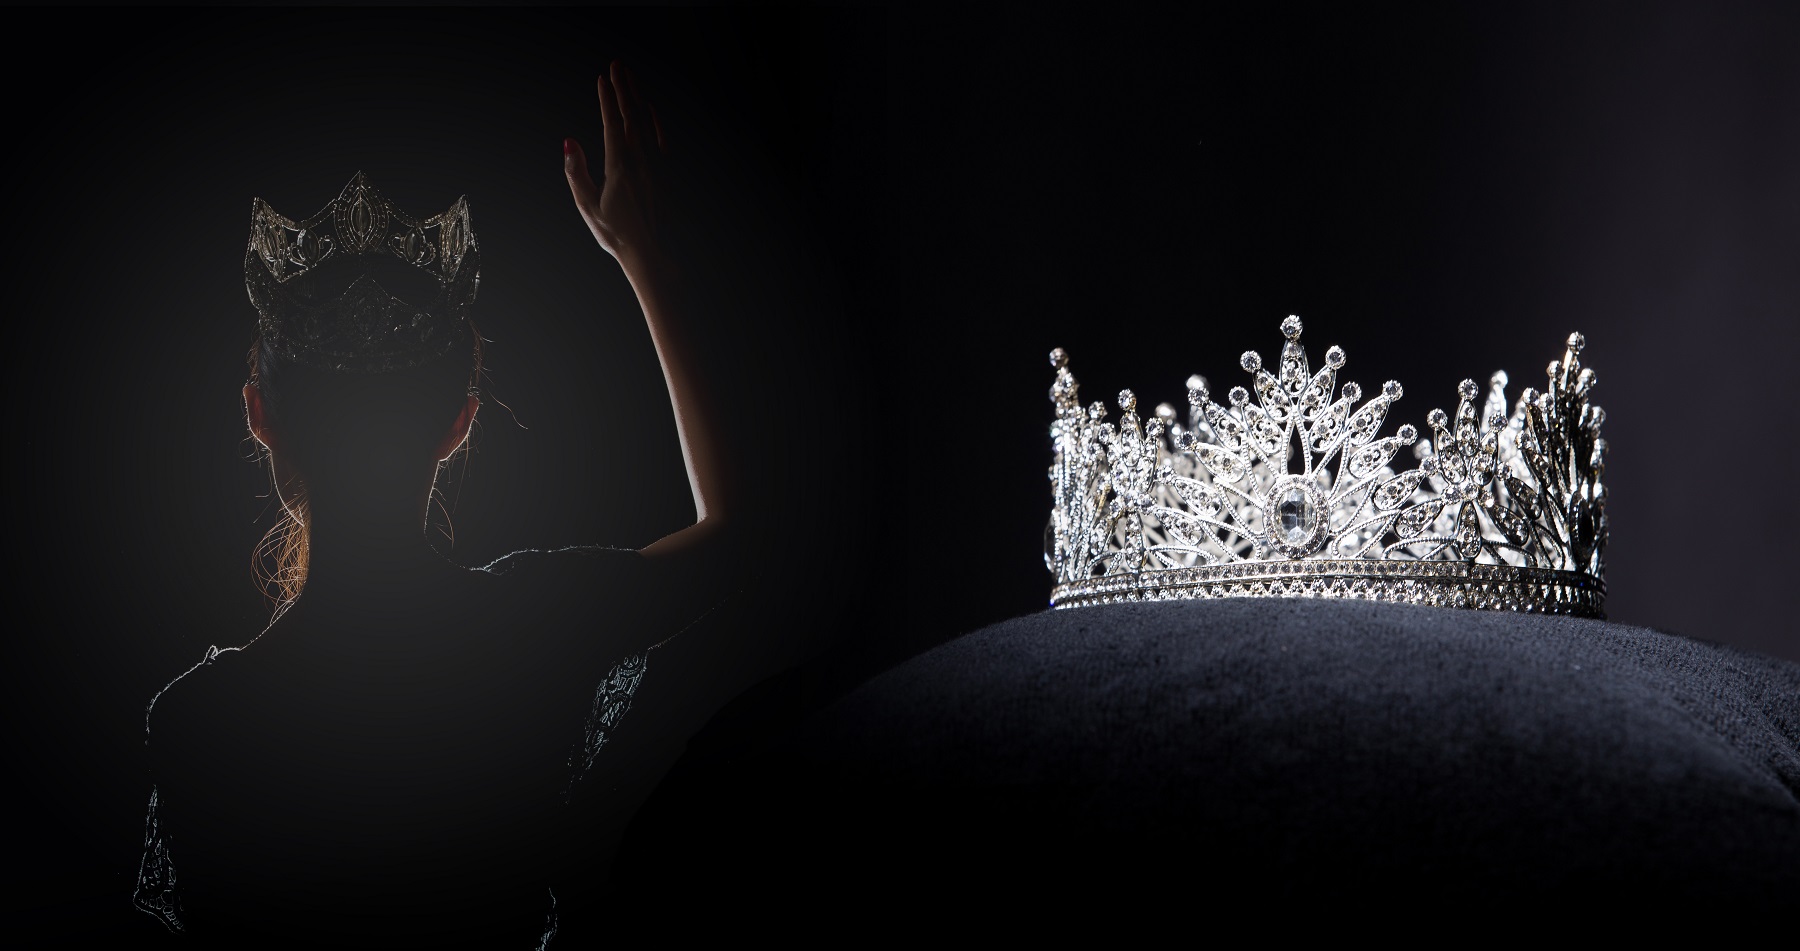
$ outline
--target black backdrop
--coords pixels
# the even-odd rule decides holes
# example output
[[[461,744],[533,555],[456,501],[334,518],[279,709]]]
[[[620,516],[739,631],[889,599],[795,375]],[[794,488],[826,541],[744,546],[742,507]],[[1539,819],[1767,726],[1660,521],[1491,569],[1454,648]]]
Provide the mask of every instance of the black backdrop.
[[[774,604],[764,629],[798,665],[724,710],[709,736],[759,731],[898,659],[978,625],[1042,608],[1050,347],[1067,347],[1090,398],[1130,386],[1149,402],[1177,398],[1189,372],[1231,382],[1242,349],[1274,350],[1280,318],[1301,314],[1314,354],[1338,342],[1364,388],[1402,379],[1404,420],[1449,403],[1456,381],[1508,368],[1516,388],[1533,383],[1570,329],[1585,332],[1613,447],[1609,611],[1616,618],[1800,659],[1787,608],[1798,508],[1790,479],[1800,390],[1786,364],[1800,339],[1800,21],[1780,3],[1715,5],[1424,6],[1411,10],[1192,8],[923,8],[34,11],[26,40],[41,57],[11,59],[3,305],[10,331],[7,499],[15,511],[6,730],[15,793],[41,844],[8,865],[10,900],[57,915],[109,913],[129,887],[144,793],[129,763],[144,700],[210,644],[253,635],[267,611],[249,582],[248,554],[271,517],[265,478],[247,456],[236,398],[252,324],[238,269],[252,195],[308,215],[360,168],[404,208],[430,210],[468,193],[485,253],[481,309],[495,403],[484,410],[478,447],[452,485],[456,555],[477,562],[520,546],[648,542],[688,517],[677,451],[649,342],[625,284],[569,208],[557,143],[571,133],[599,152],[592,75],[615,55],[635,64],[681,152],[695,259],[707,262],[721,361],[739,412],[777,417],[739,456],[777,489],[793,529],[768,543],[769,563],[812,572],[810,601]]]
[[[642,547],[693,517],[670,409],[649,337],[627,282],[575,213],[562,172],[562,138],[575,135],[597,161],[603,150],[594,78],[615,56],[629,62],[664,123],[674,163],[669,191],[704,327],[709,372],[728,395],[732,457],[786,516],[760,565],[766,579],[808,564],[808,542],[860,501],[850,460],[884,410],[866,369],[880,360],[857,343],[888,320],[885,298],[868,293],[883,181],[882,13],[878,10],[532,9],[32,11],[37,58],[10,60],[9,205],[3,311],[12,316],[8,490],[17,514],[6,698],[13,792],[35,826],[7,876],[17,901],[64,918],[159,926],[127,907],[148,788],[137,757],[146,701],[209,647],[247,642],[269,617],[251,574],[251,553],[277,511],[244,432],[240,393],[256,317],[244,295],[241,259],[254,195],[294,218],[312,215],[360,169],[401,208],[426,216],[467,194],[484,259],[476,316],[486,343],[486,396],[473,449],[443,486],[454,557],[478,565],[518,548],[594,543]],[[817,649],[847,605],[870,602],[865,560],[812,561],[808,600],[747,596],[739,602],[778,618],[751,669],[706,673],[728,689]]]
[[[892,191],[909,217],[893,259],[909,290],[899,333],[929,371],[909,396],[916,512],[907,563],[933,594],[912,604],[918,628],[945,635],[1041,607],[1049,577],[1035,558],[1047,515],[1049,349],[1067,348],[1086,401],[1133,389],[1144,403],[1182,402],[1189,373],[1206,374],[1217,391],[1248,379],[1236,362],[1241,351],[1278,352],[1282,317],[1300,314],[1315,365],[1327,345],[1341,344],[1365,393],[1389,378],[1406,385],[1394,418],[1421,422],[1432,407],[1454,408],[1456,382],[1507,369],[1512,393],[1542,382],[1569,331],[1584,332],[1608,423],[1611,539],[1607,576],[1610,617],[1800,659],[1800,632],[1790,618],[1797,496],[1776,488],[1796,462],[1795,377],[1785,366],[1800,337],[1800,17],[1791,4],[1589,4],[1327,8],[1247,5],[922,13],[896,19]]]

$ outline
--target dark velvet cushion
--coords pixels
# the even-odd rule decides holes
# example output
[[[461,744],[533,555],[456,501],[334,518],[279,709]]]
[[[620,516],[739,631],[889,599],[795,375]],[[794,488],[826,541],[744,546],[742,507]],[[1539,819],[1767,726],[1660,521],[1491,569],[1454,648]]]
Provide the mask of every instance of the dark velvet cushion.
[[[1090,607],[1026,616],[965,635],[881,674],[738,761],[674,783],[647,809],[622,856],[627,892],[671,887],[745,896],[829,897],[907,912],[982,909],[1097,915],[1106,907],[1317,908],[1374,901],[1543,902],[1774,906],[1800,891],[1800,665],[1651,630],[1594,620],[1345,601],[1250,599]]]

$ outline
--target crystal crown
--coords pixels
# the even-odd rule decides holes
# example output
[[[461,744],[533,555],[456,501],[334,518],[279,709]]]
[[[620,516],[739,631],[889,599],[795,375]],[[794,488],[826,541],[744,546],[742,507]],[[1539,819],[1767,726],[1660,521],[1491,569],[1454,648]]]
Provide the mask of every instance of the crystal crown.
[[[1588,400],[1596,377],[1578,361],[1585,339],[1572,333],[1563,356],[1549,364],[1545,390],[1526,388],[1508,413],[1505,372],[1493,374],[1485,398],[1473,379],[1460,383],[1457,411],[1428,413],[1429,439],[1409,423],[1384,438],[1378,433],[1403,387],[1391,380],[1367,400],[1355,382],[1337,383],[1346,353],[1334,345],[1315,372],[1300,342],[1301,321],[1291,315],[1280,326],[1286,339],[1275,367],[1267,367],[1255,351],[1241,355],[1251,385],[1231,387],[1225,405],[1214,402],[1204,377],[1189,377],[1186,414],[1165,403],[1141,420],[1132,391],[1120,392],[1116,424],[1101,401],[1082,407],[1065,351],[1053,350],[1053,508],[1044,553],[1056,583],[1050,602],[1057,607],[1126,601],[1257,596],[1345,598],[1602,617],[1603,551],[1607,535],[1600,408]],[[1417,467],[1398,471],[1394,458],[1409,445]]]
[[[375,190],[360,170],[336,198],[312,217],[298,223],[283,216],[260,198],[254,199],[250,237],[244,260],[246,288],[258,314],[262,343],[289,358],[329,370],[375,372],[413,366],[450,352],[457,344],[471,341],[463,329],[479,283],[479,256],[466,198],[459,198],[446,212],[421,221],[409,216]],[[395,261],[410,265],[435,282],[427,300],[409,303],[392,295],[374,279],[372,268]]]

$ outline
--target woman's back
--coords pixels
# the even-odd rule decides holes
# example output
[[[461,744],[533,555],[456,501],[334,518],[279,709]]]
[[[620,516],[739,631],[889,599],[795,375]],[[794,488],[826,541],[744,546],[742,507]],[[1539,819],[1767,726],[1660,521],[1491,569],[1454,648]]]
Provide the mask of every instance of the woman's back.
[[[217,652],[169,686],[152,706],[147,729],[157,761],[158,820],[172,831],[166,847],[187,917],[221,933],[291,934],[294,927],[325,935],[517,944],[545,933],[568,795],[587,759],[584,726],[601,711],[596,694],[616,663],[642,671],[627,654],[656,639],[638,608],[654,607],[648,563],[635,552],[569,552],[513,555],[506,574],[472,570],[428,586],[429,597],[387,599],[391,609],[343,609],[304,598],[247,648]],[[571,584],[588,593],[579,603],[569,598]]]
[[[654,206],[664,138],[625,70],[617,64],[597,82],[606,142],[604,186],[593,181],[578,143],[565,140],[565,174],[578,211],[636,291],[665,380],[695,507],[695,522],[636,551],[593,549],[516,553],[480,572],[453,567],[433,551],[423,531],[441,469],[465,447],[480,404],[481,338],[472,320],[480,257],[466,200],[431,218],[414,218],[378,193],[361,172],[317,215],[295,222],[256,199],[243,270],[259,331],[242,397],[250,436],[265,450],[283,519],[266,546],[279,620],[246,648],[212,652],[154,700],[146,723],[155,782],[137,904],[194,938],[236,947],[286,943],[493,947],[538,945],[554,927],[554,882],[569,876],[592,886],[603,871],[623,808],[581,816],[567,802],[635,693],[647,652],[701,616],[743,581],[746,530],[730,521],[745,480],[729,466],[719,435],[719,397],[701,372],[681,263],[663,247]]]

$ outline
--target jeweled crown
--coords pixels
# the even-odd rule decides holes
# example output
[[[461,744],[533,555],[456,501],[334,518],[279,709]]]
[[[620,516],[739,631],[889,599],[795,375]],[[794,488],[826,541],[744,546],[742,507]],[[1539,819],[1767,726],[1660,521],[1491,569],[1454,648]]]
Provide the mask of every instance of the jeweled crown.
[[[259,331],[264,345],[292,359],[331,371],[377,372],[419,365],[472,340],[464,330],[479,282],[479,256],[466,198],[459,198],[448,211],[424,220],[413,219],[376,191],[360,170],[336,198],[314,216],[298,223],[283,216],[260,198],[254,199],[250,235],[244,261],[246,288],[259,316]],[[379,264],[396,260],[412,266],[436,282],[429,299],[407,302],[392,295],[377,282],[370,270]]]
[[[1166,403],[1141,420],[1132,391],[1121,391],[1116,425],[1101,401],[1082,407],[1065,352],[1053,350],[1053,514],[1046,533],[1046,562],[1056,579],[1051,604],[1060,607],[1133,600],[1266,596],[1349,598],[1603,617],[1603,552],[1607,535],[1600,407],[1588,401],[1596,377],[1578,361],[1585,340],[1573,333],[1561,358],[1550,363],[1545,390],[1526,388],[1508,413],[1505,372],[1494,373],[1479,412],[1480,386],[1463,380],[1455,414],[1436,409],[1427,415],[1430,439],[1407,423],[1385,438],[1377,435],[1403,387],[1391,380],[1366,401],[1356,383],[1337,384],[1346,353],[1334,345],[1315,373],[1300,342],[1301,321],[1291,315],[1280,325],[1286,341],[1272,370],[1252,351],[1240,357],[1252,385],[1231,387],[1225,407],[1213,401],[1204,377],[1189,377],[1185,416]],[[1418,467],[1396,472],[1395,456],[1409,445]]]

